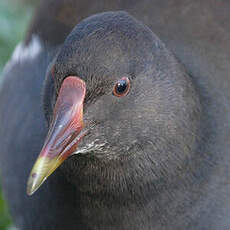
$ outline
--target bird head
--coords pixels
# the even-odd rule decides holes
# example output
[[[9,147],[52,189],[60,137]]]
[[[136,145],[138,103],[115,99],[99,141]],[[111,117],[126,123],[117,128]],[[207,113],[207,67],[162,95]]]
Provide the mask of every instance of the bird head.
[[[160,175],[173,174],[192,154],[196,147],[196,135],[199,131],[200,117],[200,106],[198,97],[191,80],[166,47],[150,29],[125,12],[106,12],[89,17],[78,24],[69,35],[47,71],[44,89],[44,109],[49,129],[44,145],[29,177],[27,190],[27,194],[33,194],[48,177],[63,163],[63,168],[73,174],[77,174],[80,161],[90,162],[90,168],[97,168],[97,164],[103,163],[104,167],[113,167],[111,161],[118,167],[122,165],[130,166],[129,174],[125,175],[125,169],[123,177],[131,175],[141,177],[146,174],[155,178]]]

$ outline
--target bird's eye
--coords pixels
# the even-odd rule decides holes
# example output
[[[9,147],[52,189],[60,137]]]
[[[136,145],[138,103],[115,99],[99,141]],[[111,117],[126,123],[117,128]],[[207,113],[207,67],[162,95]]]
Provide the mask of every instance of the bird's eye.
[[[124,96],[128,94],[130,87],[130,82],[128,77],[124,77],[122,78],[118,81],[116,83],[114,86],[113,91],[113,95],[117,96],[118,97]]]

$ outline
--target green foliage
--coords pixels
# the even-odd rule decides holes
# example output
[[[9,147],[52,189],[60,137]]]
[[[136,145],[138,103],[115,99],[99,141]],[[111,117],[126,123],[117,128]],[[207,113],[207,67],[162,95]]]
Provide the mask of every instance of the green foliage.
[[[19,41],[22,40],[32,12],[31,7],[23,5],[19,5],[19,1],[16,5],[15,1],[1,0],[0,3],[0,76],[2,71],[5,64],[10,57],[12,52]],[[11,224],[11,222],[7,207],[2,197],[2,194],[0,190],[0,230],[6,230]]]
[[[12,2],[6,0],[4,1],[0,1],[0,74],[5,64],[10,57],[11,54],[18,42],[23,39],[28,22],[31,15],[31,8],[24,5],[14,4],[16,3]]]
[[[2,197],[2,195],[0,192],[0,230],[4,230],[8,228],[6,227],[9,227],[11,223],[9,214],[5,203]]]

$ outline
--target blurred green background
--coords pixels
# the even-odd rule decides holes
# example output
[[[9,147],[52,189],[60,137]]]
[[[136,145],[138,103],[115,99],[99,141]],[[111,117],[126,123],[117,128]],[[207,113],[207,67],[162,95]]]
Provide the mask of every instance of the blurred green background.
[[[10,57],[12,52],[17,44],[23,39],[27,27],[32,14],[34,1],[16,0],[0,0],[0,77],[2,73],[3,68],[7,61]],[[10,229],[11,221],[7,207],[2,195],[2,191],[0,189],[0,230],[6,230]],[[0,180],[1,183],[1,177]]]

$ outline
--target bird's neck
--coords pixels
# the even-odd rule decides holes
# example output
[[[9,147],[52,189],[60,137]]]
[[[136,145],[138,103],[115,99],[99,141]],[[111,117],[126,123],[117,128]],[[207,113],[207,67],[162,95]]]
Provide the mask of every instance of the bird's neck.
[[[203,200],[203,206],[201,206],[199,201],[205,197],[205,190],[203,190],[207,182],[206,178],[195,175],[189,174],[185,171],[181,172],[180,176],[170,175],[161,176],[155,175],[154,177],[147,168],[138,169],[134,162],[127,162],[122,165],[111,164],[109,167],[99,166],[96,170],[100,170],[100,174],[92,169],[79,174],[76,185],[80,191],[80,198],[82,219],[83,225],[89,227],[85,229],[152,229],[152,226],[156,226],[156,229],[161,229],[160,226],[164,225],[166,229],[171,229],[171,226],[178,228],[187,224],[193,220],[184,218],[186,216],[195,220],[206,207],[207,202]],[[202,190],[199,185],[203,184]]]

